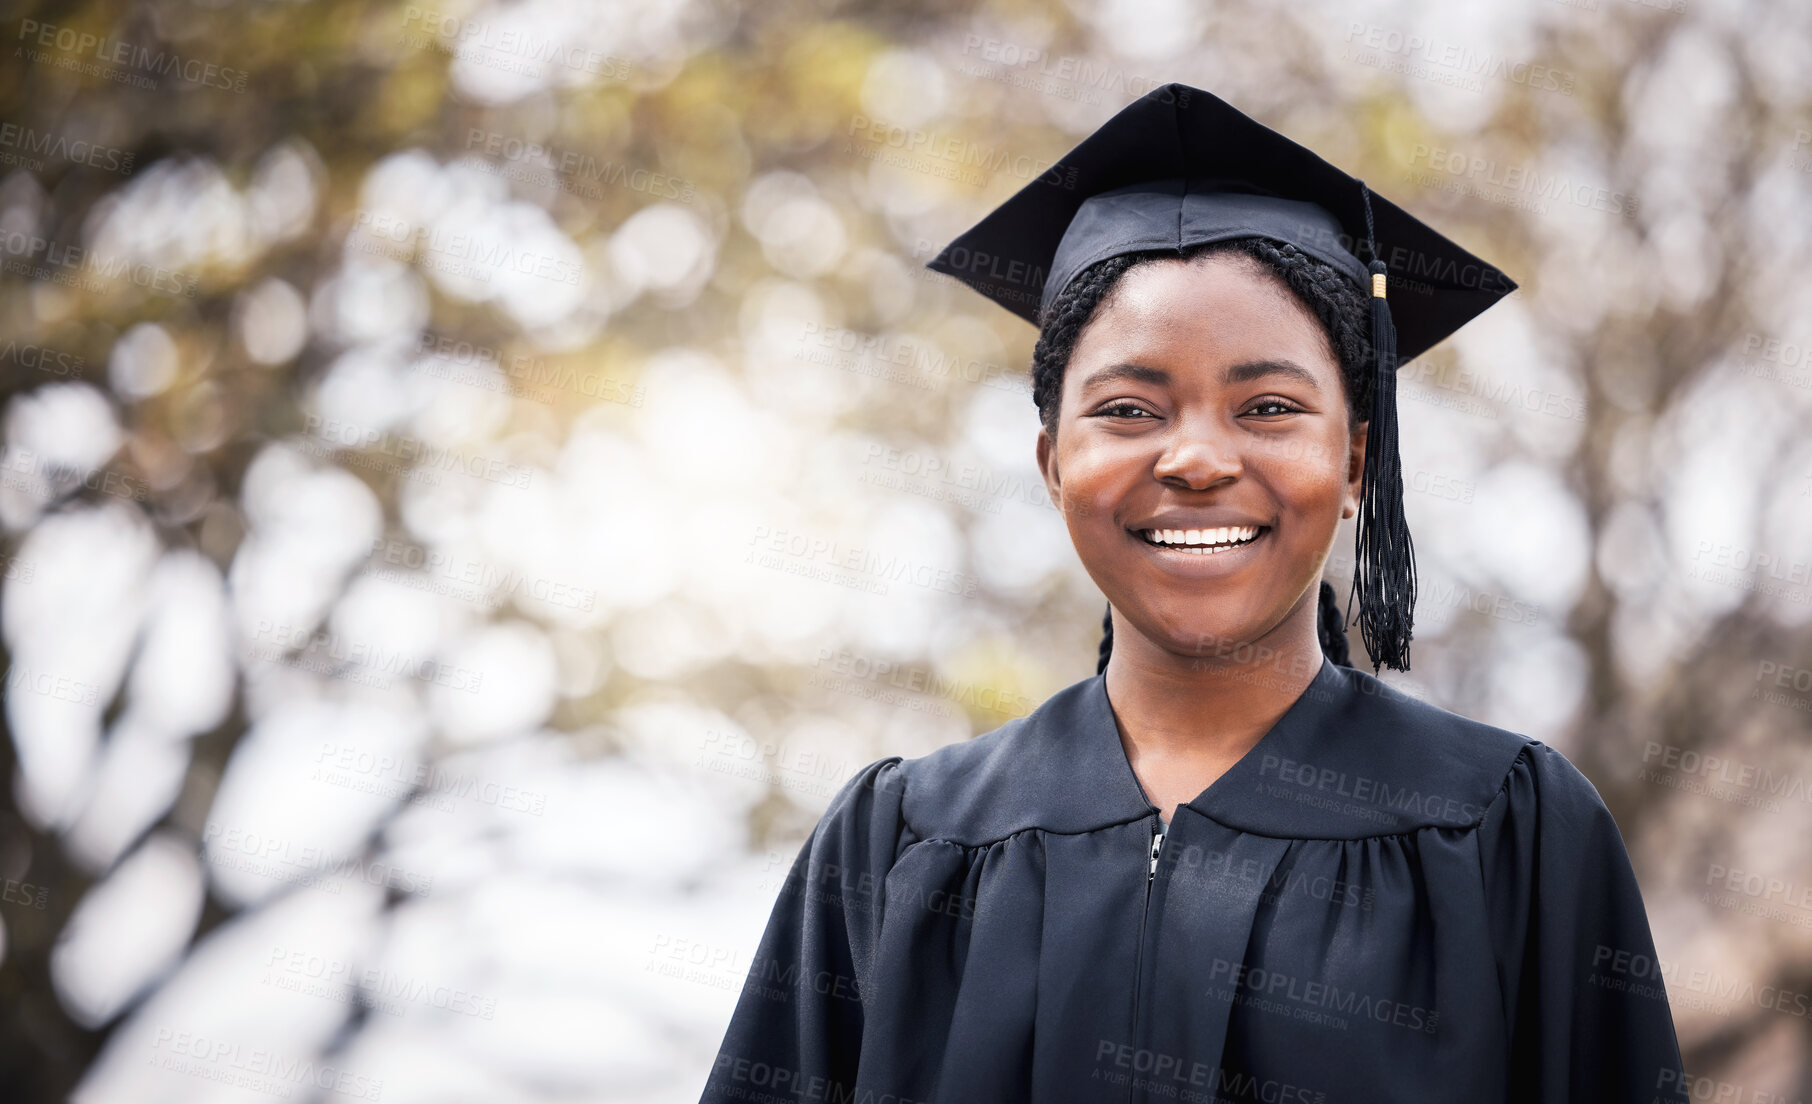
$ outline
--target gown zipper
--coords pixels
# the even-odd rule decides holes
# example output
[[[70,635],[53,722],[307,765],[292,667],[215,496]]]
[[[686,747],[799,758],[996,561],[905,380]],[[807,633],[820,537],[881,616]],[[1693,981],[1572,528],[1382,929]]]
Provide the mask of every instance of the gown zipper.
[[[1140,1018],[1140,992],[1142,980],[1142,959],[1147,927],[1152,884],[1155,880],[1159,852],[1164,835],[1159,829],[1159,823],[1151,825],[1152,837],[1149,855],[1148,877],[1139,930],[1138,942],[1135,949],[1135,981],[1132,1017],[1132,1045],[1136,1048],[1142,1043],[1139,1030]],[[1129,1083],[1128,1101],[1134,1101],[1140,1097],[1135,1085]]]

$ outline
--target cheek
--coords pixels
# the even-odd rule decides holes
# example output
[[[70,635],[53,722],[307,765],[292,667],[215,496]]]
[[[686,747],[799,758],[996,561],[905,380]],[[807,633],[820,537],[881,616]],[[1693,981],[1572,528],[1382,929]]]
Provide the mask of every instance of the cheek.
[[[1257,448],[1257,464],[1280,493],[1287,491],[1291,500],[1317,500],[1329,497],[1337,499],[1343,493],[1350,459],[1345,435],[1329,433],[1312,436],[1306,435],[1281,438],[1272,444]]]
[[[1075,530],[1115,525],[1116,509],[1129,490],[1149,467],[1143,460],[1128,456],[1114,456],[1110,450],[1092,448],[1062,457],[1061,461],[1063,477],[1062,488],[1063,510],[1070,529]]]

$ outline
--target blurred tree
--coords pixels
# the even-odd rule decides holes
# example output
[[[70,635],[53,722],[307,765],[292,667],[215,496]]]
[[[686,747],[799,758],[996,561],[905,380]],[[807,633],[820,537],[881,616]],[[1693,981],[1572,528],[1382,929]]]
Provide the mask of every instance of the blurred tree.
[[[1032,335],[971,297],[921,274],[925,246],[1025,183],[1021,162],[1044,164],[1091,122],[1163,79],[1203,84],[1341,159],[1522,277],[1525,348],[1504,348],[1500,376],[1535,362],[1585,393],[1584,427],[1575,436],[1510,418],[1484,433],[1491,462],[1550,471],[1577,502],[1589,564],[1572,607],[1553,614],[1584,689],[1563,749],[1598,785],[1631,843],[1660,944],[1702,967],[1777,991],[1812,992],[1812,947],[1785,923],[1764,928],[1765,964],[1736,952],[1756,927],[1693,900],[1710,865],[1808,870],[1805,803],[1776,812],[1658,786],[1646,772],[1654,747],[1719,755],[1804,777],[1805,695],[1783,707],[1761,673],[1812,670],[1805,597],[1806,387],[1744,370],[1742,352],[1807,316],[1806,138],[1812,95],[1782,47],[1804,48],[1806,15],[1750,5],[1739,18],[1674,4],[1527,4],[1524,47],[1486,58],[1490,106],[1482,121],[1444,115],[1434,85],[1353,56],[1368,25],[1332,5],[1283,13],[1253,1],[1218,5],[1173,42],[1139,38],[1139,12],[1118,5],[608,4],[555,12],[521,6],[553,53],[527,60],[491,32],[505,10],[322,0],[312,4],[149,0],[12,4],[5,24],[13,50],[0,72],[0,404],[8,411],[0,522],[5,526],[6,738],[0,741],[0,1092],[9,1100],[65,1100],[146,998],[84,1006],[57,977],[57,950],[83,902],[153,840],[175,838],[200,854],[224,779],[265,707],[263,687],[317,659],[330,612],[362,581],[373,541],[333,576],[271,662],[234,638],[216,659],[234,669],[233,690],[219,709],[198,709],[181,740],[180,773],[165,799],[108,846],[79,842],[103,766],[122,758],[140,680],[163,652],[146,598],[84,648],[93,667],[48,671],[15,668],[22,632],[40,630],[58,564],[38,562],[31,542],[52,520],[120,510],[143,520],[149,564],[191,550],[224,578],[228,604],[247,601],[250,471],[276,442],[307,443],[376,507],[379,540],[420,536],[412,468],[424,458],[322,443],[316,392],[351,349],[420,350],[425,337],[495,350],[512,407],[488,429],[497,456],[552,456],[601,410],[620,428],[649,361],[679,349],[734,365],[768,413],[799,413],[801,451],[839,432],[965,449],[963,424],[984,388],[941,383],[908,391],[846,370],[836,398],[788,392],[759,352],[764,303],[809,301],[827,328],[870,337],[914,335],[1022,371]],[[962,647],[913,646],[926,667],[1037,700],[1092,663],[1098,596],[1072,575],[1024,591],[989,586],[964,611]],[[546,240],[549,265],[576,264],[584,274],[569,303],[564,282],[462,281],[431,226],[388,222],[382,195],[443,190],[442,167],[465,159],[507,195],[505,241]],[[1751,1000],[1725,1015],[1677,1014],[1689,1071],[1812,1097],[1812,1021]],[[1417,659],[1459,710],[1516,699],[1529,634],[1479,615],[1424,633]],[[817,705],[796,662],[727,653],[685,669],[680,695],[782,734]],[[575,622],[528,601],[480,606],[475,621],[527,622],[573,649],[617,650],[635,625],[683,635],[733,623],[730,596],[668,598],[648,621],[627,601]],[[44,724],[42,679],[96,672],[92,753],[74,751],[67,785],[34,774],[22,728]],[[547,721],[586,755],[618,755],[628,739],[610,727],[618,711],[664,681],[624,665],[562,691]],[[178,963],[148,980],[147,995],[180,976],[193,950],[271,900],[247,905],[202,861],[207,890]],[[1468,158],[1561,182],[1538,212],[1516,202],[1521,188],[1493,170],[1443,182],[1412,149],[1463,148]],[[1791,577],[1772,587],[1767,572],[1732,570],[1735,600],[1699,575],[1726,547],[1772,550]],[[810,816],[772,782],[752,809],[758,841],[795,837]],[[1692,513],[1707,493],[1680,469],[1735,456],[1714,492],[1747,504],[1719,529]],[[427,787],[418,779],[367,826],[353,861],[369,865],[392,848],[396,820]],[[823,517],[857,493],[805,470],[794,491]],[[1477,353],[1437,351],[1429,386],[1460,394]],[[433,724],[424,759],[444,765],[463,749],[418,686]],[[1567,92],[1489,66],[1532,57],[1567,78]],[[988,516],[941,501],[951,533],[983,542]],[[962,152],[915,163],[892,139],[911,132]],[[356,1044],[369,1011],[354,1002],[326,1056]],[[552,498],[488,524],[525,531]],[[1028,67],[1000,61],[1000,47],[1035,47],[1046,60]],[[572,386],[561,372],[603,372],[610,395]],[[1004,713],[968,706],[961,727],[983,731]],[[359,667],[334,654],[322,683]],[[71,389],[106,396],[98,418]]]

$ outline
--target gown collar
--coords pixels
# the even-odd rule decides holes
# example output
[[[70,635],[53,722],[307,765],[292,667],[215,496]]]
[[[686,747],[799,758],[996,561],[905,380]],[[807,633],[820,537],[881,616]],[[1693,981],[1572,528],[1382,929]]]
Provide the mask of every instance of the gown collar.
[[[1280,762],[1303,763],[1311,746],[1325,743],[1328,732],[1337,730],[1351,690],[1340,666],[1324,655],[1315,676],[1279,719],[1238,761],[1185,806],[1214,820],[1226,817],[1236,821],[1255,804],[1248,795],[1263,792],[1264,775],[1274,773]],[[1144,791],[1128,759],[1106,689],[1104,675],[1097,675],[1084,683],[1084,724],[1080,726],[1100,766],[1094,777],[1110,781],[1104,788],[1118,811],[1117,820],[1160,813]]]
[[[1472,721],[1404,694],[1366,672],[1335,664],[1324,656],[1315,676],[1277,721],[1227,772],[1181,808],[1185,817],[1202,817],[1244,832],[1281,838],[1352,839],[1401,834],[1430,827],[1475,828],[1501,793],[1513,762],[1532,744],[1530,738]],[[986,846],[1028,829],[1063,834],[1092,832],[1157,817],[1126,756],[1103,676],[1097,675],[1060,690],[1033,712],[990,733],[906,763],[900,810],[914,838]]]

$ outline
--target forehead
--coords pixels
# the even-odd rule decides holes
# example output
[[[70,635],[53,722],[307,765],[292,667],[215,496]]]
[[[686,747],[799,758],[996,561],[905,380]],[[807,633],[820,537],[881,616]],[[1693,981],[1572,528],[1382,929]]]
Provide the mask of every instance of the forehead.
[[[1328,336],[1317,316],[1269,269],[1255,259],[1240,253],[1219,253],[1184,260],[1162,259],[1145,262],[1125,272],[1080,335],[1073,357],[1074,363],[1187,354],[1193,359],[1245,359],[1288,358],[1338,374],[1339,366]]]

